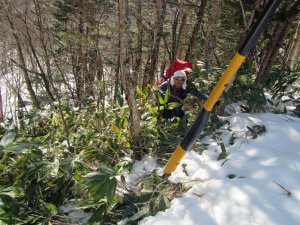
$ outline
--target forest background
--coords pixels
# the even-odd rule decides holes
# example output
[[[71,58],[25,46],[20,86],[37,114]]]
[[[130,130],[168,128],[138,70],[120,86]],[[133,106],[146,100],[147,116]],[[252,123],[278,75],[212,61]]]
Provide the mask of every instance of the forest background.
[[[159,113],[165,107],[172,108],[157,94],[156,81],[175,58],[193,62],[194,68],[189,80],[208,96],[266,4],[265,0],[250,1],[236,0],[169,1],[165,0],[146,1],[56,0],[51,1],[33,0],[3,0],[0,4],[1,63],[0,112],[1,129],[0,176],[1,220],[9,224],[48,221],[61,221],[65,218],[57,208],[71,199],[80,198],[87,210],[96,211],[88,223],[98,222],[113,223],[127,216],[137,215],[141,206],[148,205],[152,214],[167,207],[170,199],[165,192],[185,190],[158,177],[150,178],[142,184],[151,190],[158,181],[162,190],[139,196],[127,186],[124,179],[117,180],[116,175],[130,169],[133,162],[148,154],[157,156],[162,163],[166,162],[190,124],[162,120]],[[216,115],[226,115],[225,107],[235,102],[242,102],[242,110],[246,112],[268,111],[267,105],[272,104],[275,112],[286,112],[285,108],[276,107],[283,101],[289,101],[294,107],[294,115],[299,116],[299,53],[299,20],[300,0],[282,1],[279,8],[238,72],[235,80],[221,98],[222,105],[214,111],[205,134],[211,133],[221,124]],[[193,121],[201,104],[189,97],[183,105],[188,112],[189,121]],[[266,97],[265,92],[271,93],[271,100]],[[136,220],[145,216],[140,213]],[[126,196],[119,188],[127,191]]]

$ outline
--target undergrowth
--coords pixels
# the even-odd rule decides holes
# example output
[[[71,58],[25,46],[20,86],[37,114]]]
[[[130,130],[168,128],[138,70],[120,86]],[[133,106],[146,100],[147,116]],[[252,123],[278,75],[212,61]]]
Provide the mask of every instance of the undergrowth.
[[[170,207],[170,201],[188,190],[182,183],[173,184],[164,177],[159,176],[154,172],[129,183],[125,176],[132,170],[134,162],[133,151],[133,144],[130,138],[130,130],[129,109],[123,98],[119,94],[117,104],[112,104],[103,109],[95,103],[87,107],[78,109],[65,105],[63,112],[66,119],[68,135],[62,123],[61,115],[56,108],[38,111],[29,111],[24,118],[25,129],[21,130],[6,124],[0,124],[0,224],[68,224],[71,220],[60,210],[61,206],[74,199],[87,211],[93,213],[87,224],[115,224],[121,220],[127,220],[127,224],[136,224],[146,216],[153,215]],[[144,90],[137,89],[137,100],[141,117],[142,134],[139,140],[143,147],[140,151],[144,155],[151,155],[157,158],[157,162],[163,167],[182,139],[201,108],[201,104],[192,98],[187,98],[183,106],[186,112],[186,117],[182,120],[178,119],[165,121],[161,118],[160,112],[165,107],[169,109],[177,105],[167,103],[167,98],[163,99],[157,95],[158,104],[149,98],[149,91],[156,91],[156,87],[149,87]],[[267,88],[273,92],[273,98],[282,99],[286,92],[294,105],[299,104],[299,98],[295,97],[295,90],[299,92],[299,86],[291,87],[296,81],[296,74],[290,71],[276,70],[268,76],[261,87],[252,88],[249,72],[246,66],[238,75],[231,92],[222,97],[221,102],[244,100],[246,103],[243,108],[245,112],[263,111],[267,101],[261,92]],[[202,77],[198,69],[189,78],[197,87],[209,83],[201,91],[208,94],[219,77],[220,71],[214,76]],[[212,134],[223,124],[218,118],[220,108],[216,107],[211,113],[209,124],[199,138]],[[248,128],[249,132],[255,137],[265,131],[262,127]],[[218,159],[225,159],[228,155],[225,146],[220,143],[222,151]],[[205,145],[196,144],[199,153],[205,150]],[[280,73],[288,73],[284,78],[275,77]],[[183,171],[187,172],[183,166]]]

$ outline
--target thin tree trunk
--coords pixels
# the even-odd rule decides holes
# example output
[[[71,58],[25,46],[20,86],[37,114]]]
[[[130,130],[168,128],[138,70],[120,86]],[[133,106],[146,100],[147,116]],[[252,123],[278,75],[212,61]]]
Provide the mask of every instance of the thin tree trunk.
[[[289,65],[292,70],[293,70],[296,64],[298,56],[299,56],[300,42],[300,22],[298,22],[298,26],[294,40],[292,46],[291,50],[288,56],[287,63],[288,67]]]
[[[120,54],[118,54],[117,65],[116,64],[115,75],[114,91],[114,95],[113,102],[116,103],[117,99],[118,92],[119,86],[120,69]]]
[[[283,26],[283,22],[281,21],[277,21],[272,35],[273,39],[269,41],[269,44],[265,52],[263,60],[260,66],[260,68],[255,81],[256,83],[260,83],[261,79],[262,76],[264,72],[270,57],[272,53],[272,51],[275,47],[276,43],[276,40],[278,40]]]
[[[4,122],[4,118],[3,107],[2,97],[1,90],[1,81],[0,83],[0,123]]]
[[[178,35],[176,35],[176,30],[175,31],[175,39],[173,44],[174,46],[173,59],[172,61],[176,59],[178,53],[179,47],[180,49],[180,44],[182,41],[182,37],[184,33],[184,28],[186,25],[187,15],[188,17],[187,11],[183,11],[183,9],[184,10],[183,6],[183,2],[182,0],[179,13],[179,15],[182,10],[183,12],[182,15],[182,19],[180,27],[178,33]],[[178,20],[177,18],[176,20]],[[176,27],[174,28],[176,29]],[[179,19],[179,16],[178,17]]]
[[[124,84],[126,93],[127,101],[129,106],[130,114],[130,119],[131,125],[130,130],[131,136],[135,146],[139,147],[139,138],[141,134],[140,117],[139,119],[138,109],[135,96],[134,78],[130,72],[129,57],[129,53],[130,47],[129,49],[130,42],[129,38],[130,36],[129,34],[130,24],[128,16],[128,0],[119,0],[119,24],[120,46],[120,67],[122,79]],[[136,150],[135,151],[136,154]]]
[[[198,11],[197,14],[197,21],[194,27],[188,48],[185,57],[185,61],[191,61],[192,57],[193,50],[197,41],[198,37],[198,32],[199,34],[200,27],[203,21],[203,16],[205,11],[206,3],[207,5],[207,0],[202,0]]]
[[[269,74],[274,63],[280,47],[288,33],[291,26],[299,13],[299,10],[300,0],[297,0],[294,5],[292,5],[287,11],[288,4],[290,3],[286,2],[285,3],[285,4],[281,10],[280,15],[280,20],[277,21],[272,35],[273,39],[271,40],[267,51],[266,52],[262,63],[258,74],[255,81],[256,83],[260,83],[261,81],[262,76],[266,74]]]
[[[81,44],[79,42],[77,45],[77,51],[79,58],[80,64],[81,64],[84,76],[87,83],[86,88],[87,93],[94,99],[95,97],[94,90],[93,92],[92,78],[90,75],[88,68],[86,57],[84,55],[83,48]],[[81,9],[79,13],[79,19],[78,30],[80,34],[84,35],[84,29],[83,10],[83,5],[82,7],[83,2],[79,1],[80,3],[80,7]]]
[[[45,87],[46,91],[48,94],[51,100],[53,101],[55,100],[51,91],[50,88],[49,82],[45,74],[43,67],[41,65],[40,61],[38,57],[35,49],[33,45],[29,30],[28,26],[26,25],[27,38],[33,55],[35,59],[37,64],[40,71],[39,76],[40,74],[40,76],[44,82]],[[42,39],[41,42],[43,41]],[[46,59],[45,61],[47,61]]]
[[[153,85],[155,80],[155,74],[157,63],[157,59],[159,51],[160,42],[162,34],[164,21],[166,12],[166,8],[167,0],[163,0],[163,1],[162,5],[160,2],[160,9],[158,13],[157,24],[154,35],[154,41],[150,56],[149,57],[148,64],[146,67],[145,71],[145,75],[143,83],[143,90],[148,84]]]
[[[136,58],[133,70],[133,77],[134,77],[136,82],[135,86],[139,84],[140,79],[139,78],[141,74],[141,70],[142,54],[142,37],[143,33],[142,22],[142,7],[141,0],[137,0],[137,10],[136,14],[137,20],[137,26],[138,30],[137,37],[137,49]]]
[[[31,84],[31,81],[28,74],[26,67],[26,65],[22,50],[19,38],[16,32],[12,18],[11,11],[9,8],[9,7],[5,1],[4,4],[4,5],[6,16],[8,20],[10,27],[12,31],[13,36],[16,42],[17,51],[18,55],[19,64],[23,72],[23,74],[27,88],[28,92],[29,92],[30,98],[33,104],[33,105],[36,109],[40,109],[40,107],[34,91]]]
[[[279,50],[281,45],[283,42],[288,33],[291,26],[294,20],[292,22],[292,20],[284,23],[278,39],[276,42],[275,48],[273,48],[268,61],[266,65],[265,70],[263,72],[264,76],[266,74],[269,74],[274,63]]]
[[[17,93],[17,98],[18,102],[17,103],[18,119],[19,123],[19,127],[21,130],[25,130],[24,118],[24,114],[23,110],[24,104],[21,96],[20,93]]]
[[[212,6],[209,18],[208,19],[208,29],[206,34],[206,38],[204,48],[204,58],[206,62],[207,60],[208,65],[211,65],[213,57],[214,57],[213,53],[215,48],[216,42],[216,36],[220,18],[221,13],[223,5],[224,5],[224,0],[212,0],[211,4]]]
[[[81,72],[81,68],[79,64],[79,60],[77,55],[75,54],[74,53],[71,57],[72,60],[71,61],[74,77],[75,82],[76,86],[76,91],[75,89],[76,95],[76,105],[77,107],[81,107],[84,96],[85,96],[83,92],[84,88],[84,80],[83,76]]]
[[[101,53],[99,48],[98,47],[96,53],[97,71],[98,80],[100,83],[100,98],[102,110],[102,116],[101,116],[104,123],[106,126],[105,117],[105,103],[106,89],[106,85],[104,77],[103,65]]]

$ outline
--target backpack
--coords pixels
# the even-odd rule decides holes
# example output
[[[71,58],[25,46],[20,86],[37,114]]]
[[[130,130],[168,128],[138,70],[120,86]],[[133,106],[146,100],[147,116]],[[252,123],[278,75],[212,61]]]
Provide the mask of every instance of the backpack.
[[[192,68],[192,63],[190,62],[185,61],[177,59],[175,59],[175,64],[173,71],[173,75],[177,70],[183,70],[187,68],[193,69]],[[168,68],[167,68],[165,76],[160,77],[156,84],[156,86],[158,86],[169,78],[173,65],[173,63],[174,61],[172,61]],[[187,76],[190,73],[186,71],[185,72]]]

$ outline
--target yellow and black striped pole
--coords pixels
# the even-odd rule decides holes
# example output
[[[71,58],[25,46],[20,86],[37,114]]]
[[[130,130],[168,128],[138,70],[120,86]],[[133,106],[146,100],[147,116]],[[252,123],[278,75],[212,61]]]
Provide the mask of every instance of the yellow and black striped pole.
[[[226,87],[244,60],[258,38],[264,29],[278,7],[282,0],[269,0],[261,15],[258,19],[253,28],[242,44],[238,52],[237,52],[222,76],[204,105],[203,109],[201,110],[193,124],[184,137],[180,144],[179,144],[169,160],[164,169],[164,174],[169,174],[173,172],[184,156],[192,147],[203,130],[206,126],[208,122],[211,111]]]

